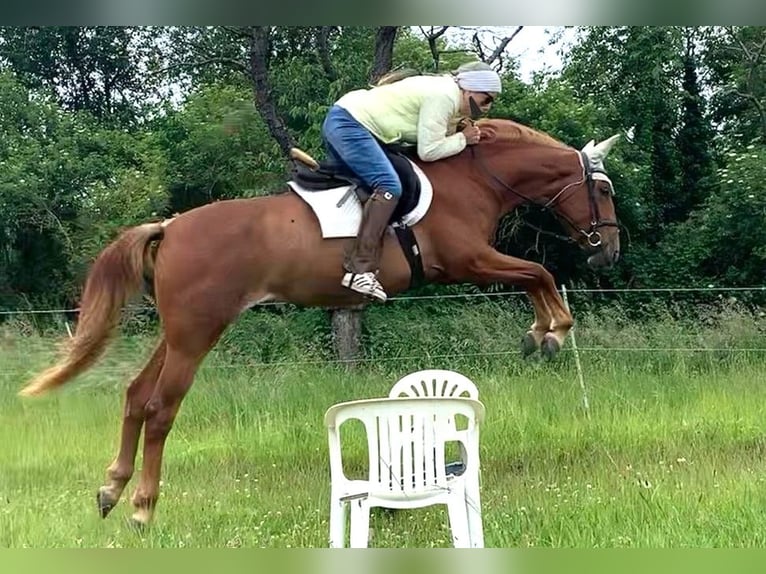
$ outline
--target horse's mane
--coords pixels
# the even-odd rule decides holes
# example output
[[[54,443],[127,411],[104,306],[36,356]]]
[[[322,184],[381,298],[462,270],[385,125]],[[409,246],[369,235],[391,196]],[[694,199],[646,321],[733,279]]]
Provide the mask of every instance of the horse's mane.
[[[570,147],[547,134],[511,120],[501,119],[483,119],[478,121],[476,125],[481,129],[482,135],[482,143],[500,142],[513,143],[532,143],[546,146],[561,147]]]

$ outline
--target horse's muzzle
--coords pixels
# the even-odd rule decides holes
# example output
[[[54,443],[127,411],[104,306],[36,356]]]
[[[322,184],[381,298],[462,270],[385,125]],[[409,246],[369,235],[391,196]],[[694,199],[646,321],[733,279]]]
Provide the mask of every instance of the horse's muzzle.
[[[610,268],[618,261],[620,256],[619,245],[615,246],[611,244],[606,244],[599,251],[588,257],[587,261],[590,267],[596,269]]]

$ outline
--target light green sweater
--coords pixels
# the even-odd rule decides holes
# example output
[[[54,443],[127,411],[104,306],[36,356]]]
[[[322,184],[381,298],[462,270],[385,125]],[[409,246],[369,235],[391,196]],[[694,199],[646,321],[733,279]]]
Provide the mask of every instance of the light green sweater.
[[[462,116],[459,111],[460,101],[460,89],[452,76],[413,76],[393,83],[369,89],[358,90],[347,93],[336,102],[379,139],[385,143],[402,142],[416,144],[418,155],[422,161],[433,161],[457,154],[467,146],[463,133],[455,133],[456,124]]]

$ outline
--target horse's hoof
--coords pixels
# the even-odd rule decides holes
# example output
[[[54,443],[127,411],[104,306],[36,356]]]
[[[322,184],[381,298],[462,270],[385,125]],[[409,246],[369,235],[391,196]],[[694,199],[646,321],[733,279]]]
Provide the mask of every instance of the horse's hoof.
[[[96,494],[96,499],[100,516],[102,518],[106,518],[114,507],[115,507],[116,503],[111,497],[110,498],[102,487]]]
[[[137,534],[141,535],[145,533],[148,528],[147,524],[135,518],[131,517],[132,518],[127,519],[127,525],[129,529]]]
[[[561,348],[561,346],[557,339],[553,336],[549,334],[546,334],[541,345],[541,353],[544,358],[548,360],[551,360],[557,355]]]
[[[538,345],[534,337],[531,332],[527,332],[523,338],[521,344],[521,352],[523,357],[525,358],[529,356],[538,350]]]

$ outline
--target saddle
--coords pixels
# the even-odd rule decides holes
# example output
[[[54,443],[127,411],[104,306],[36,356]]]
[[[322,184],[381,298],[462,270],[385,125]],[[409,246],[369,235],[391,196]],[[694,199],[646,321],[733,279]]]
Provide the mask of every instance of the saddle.
[[[306,190],[319,192],[324,190],[350,186],[348,194],[355,193],[363,205],[372,194],[372,190],[344,166],[330,160],[325,160],[318,162],[307,153],[297,148],[291,148],[290,157],[292,163],[291,176],[294,181]],[[394,168],[402,183],[403,193],[393,213],[390,222],[397,221],[403,216],[413,210],[418,203],[421,191],[419,179],[416,174],[408,157],[408,153],[403,146],[383,145],[383,149]]]

